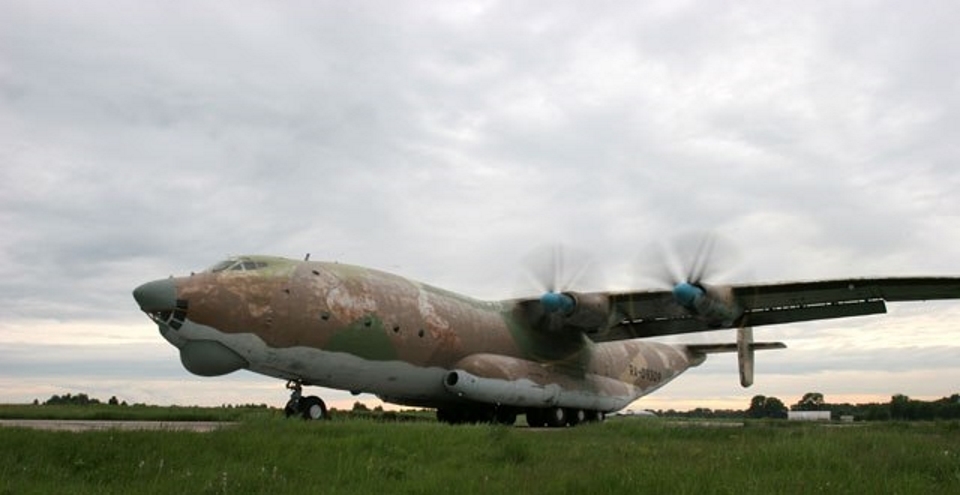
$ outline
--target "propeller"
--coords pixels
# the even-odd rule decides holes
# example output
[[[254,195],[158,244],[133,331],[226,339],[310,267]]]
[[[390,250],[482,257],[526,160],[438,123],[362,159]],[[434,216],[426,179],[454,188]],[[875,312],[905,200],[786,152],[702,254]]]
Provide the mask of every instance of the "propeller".
[[[591,258],[584,253],[558,244],[535,249],[524,260],[529,281],[541,292],[540,305],[545,313],[566,315],[572,312],[576,306],[576,300],[566,292],[581,285],[591,275],[594,264]]]
[[[672,294],[678,304],[699,317],[724,325],[736,322],[736,339],[740,380],[742,386],[748,387],[753,383],[754,371],[754,348],[753,330],[742,318],[742,308],[729,294],[724,298],[724,287],[715,284],[717,280],[731,277],[739,262],[729,243],[718,243],[719,237],[713,233],[689,235],[679,239],[669,251],[662,243],[659,247],[659,261],[654,260],[651,266],[655,281],[672,287]],[[708,295],[708,285],[713,288]]]
[[[706,293],[706,287],[730,272],[734,263],[732,252],[720,239],[718,235],[711,233],[691,234],[680,237],[668,245],[661,242],[647,257],[647,262],[642,268],[657,285],[671,289],[678,304],[692,311],[696,311],[696,301]]]

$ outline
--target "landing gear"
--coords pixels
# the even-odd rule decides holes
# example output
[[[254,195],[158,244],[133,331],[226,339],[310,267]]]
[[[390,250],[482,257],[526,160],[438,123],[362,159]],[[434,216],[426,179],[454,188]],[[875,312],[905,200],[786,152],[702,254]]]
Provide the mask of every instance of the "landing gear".
[[[507,426],[511,426],[515,424],[517,417],[517,411],[513,408],[501,406],[497,408],[495,415],[495,422],[499,424]]]
[[[552,407],[545,410],[545,421],[548,427],[563,427],[568,424],[569,416],[567,409],[560,407]]]
[[[493,423],[507,425],[512,425],[516,422],[517,410],[511,407],[503,406],[496,406],[480,404],[473,404],[469,405],[456,405],[437,408],[437,419],[441,422],[451,424],[464,424]]]
[[[313,396],[308,396],[300,400],[301,414],[304,419],[310,420],[327,419],[327,412],[325,404],[319,397]]]
[[[586,421],[586,412],[581,409],[567,409],[567,421],[570,426],[575,426]]]
[[[536,428],[543,427],[547,425],[545,410],[538,408],[530,408],[525,413],[527,425],[531,427]]]
[[[579,424],[593,422],[602,422],[605,416],[604,413],[597,411],[590,411],[572,408],[552,407],[547,408],[530,408],[525,411],[526,421],[529,426],[537,428],[542,427],[555,427],[575,426]]]
[[[605,419],[605,413],[598,411],[585,411],[585,422],[603,422]]]
[[[286,383],[286,388],[291,390],[291,396],[284,408],[285,417],[290,417],[299,416],[306,420],[328,419],[327,410],[325,404],[319,397],[315,396],[302,397],[302,382],[299,380],[291,380]]]

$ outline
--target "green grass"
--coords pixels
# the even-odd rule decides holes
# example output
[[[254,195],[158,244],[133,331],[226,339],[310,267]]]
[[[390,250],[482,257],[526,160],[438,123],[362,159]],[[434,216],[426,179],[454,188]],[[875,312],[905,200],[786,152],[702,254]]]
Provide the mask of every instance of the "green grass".
[[[270,409],[255,407],[210,407],[188,406],[158,406],[140,405],[124,406],[101,404],[77,405],[40,405],[18,404],[0,404],[0,419],[50,419],[73,420],[123,420],[172,421],[236,421],[249,416],[269,414]]]
[[[700,426],[660,419],[619,419],[575,428],[548,430],[486,426],[450,426],[427,422],[389,423],[351,419],[322,422],[287,421],[275,413],[246,416],[240,425],[208,433],[135,431],[49,432],[0,427],[0,493],[459,493],[815,493],[960,493],[960,426],[956,423],[882,423],[845,426],[749,421],[744,427]]]

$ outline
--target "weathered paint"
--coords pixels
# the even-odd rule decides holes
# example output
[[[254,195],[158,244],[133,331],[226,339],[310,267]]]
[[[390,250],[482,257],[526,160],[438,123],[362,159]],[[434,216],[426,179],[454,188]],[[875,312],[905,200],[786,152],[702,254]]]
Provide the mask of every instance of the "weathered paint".
[[[243,367],[255,372],[312,385],[374,393],[389,401],[407,405],[462,408],[459,404],[483,405],[469,409],[489,413],[494,405],[547,407],[554,420],[565,415],[563,408],[610,412],[661,387],[714,352],[740,352],[742,382],[749,382],[753,350],[783,348],[781,343],[754,343],[746,327],[883,313],[886,302],[960,298],[960,279],[943,277],[855,279],[707,287],[686,298],[667,291],[564,293],[558,298],[576,303],[544,308],[540,298],[486,302],[459,295],[384,272],[355,266],[258,256],[236,258],[200,274],[148,282],[133,291],[138,304],[158,325],[162,336],[180,350],[185,367],[198,374],[215,375]],[[740,328],[737,345],[669,345],[646,342],[635,338],[706,331],[718,328]],[[526,410],[536,418],[545,410]]]
[[[373,393],[393,402],[432,406],[474,400],[521,406],[532,402],[522,391],[556,390],[543,404],[613,411],[669,382],[688,368],[702,362],[704,356],[690,354],[685,348],[633,340],[595,344],[583,333],[597,330],[582,325],[608,325],[612,320],[600,303],[586,306],[588,312],[565,316],[548,314],[528,300],[487,302],[469,298],[381,271],[348,265],[267,257],[244,257],[237,259],[256,269],[207,272],[173,279],[177,304],[182,306],[180,313],[152,311],[166,339],[189,354],[194,369],[209,372],[229,369],[242,359],[250,371],[325,387]],[[207,369],[197,366],[189,342],[211,342],[229,352],[215,353],[221,361]],[[472,377],[477,385],[468,393],[444,386],[444,378],[456,370]]]

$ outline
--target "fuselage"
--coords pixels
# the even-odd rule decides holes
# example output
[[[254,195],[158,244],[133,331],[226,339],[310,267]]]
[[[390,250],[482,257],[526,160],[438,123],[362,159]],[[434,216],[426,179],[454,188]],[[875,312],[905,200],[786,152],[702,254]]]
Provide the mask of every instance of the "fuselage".
[[[270,376],[329,388],[372,393],[394,403],[432,407],[471,401],[525,407],[560,406],[607,412],[620,409],[642,395],[652,392],[704,358],[683,347],[633,340],[596,344],[580,332],[559,332],[538,326],[517,300],[480,301],[381,271],[349,265],[255,256],[235,258],[202,273],[151,282],[138,288],[134,293],[143,310],[156,321],[164,338],[180,349],[183,366],[198,375],[213,376],[243,368]]]

